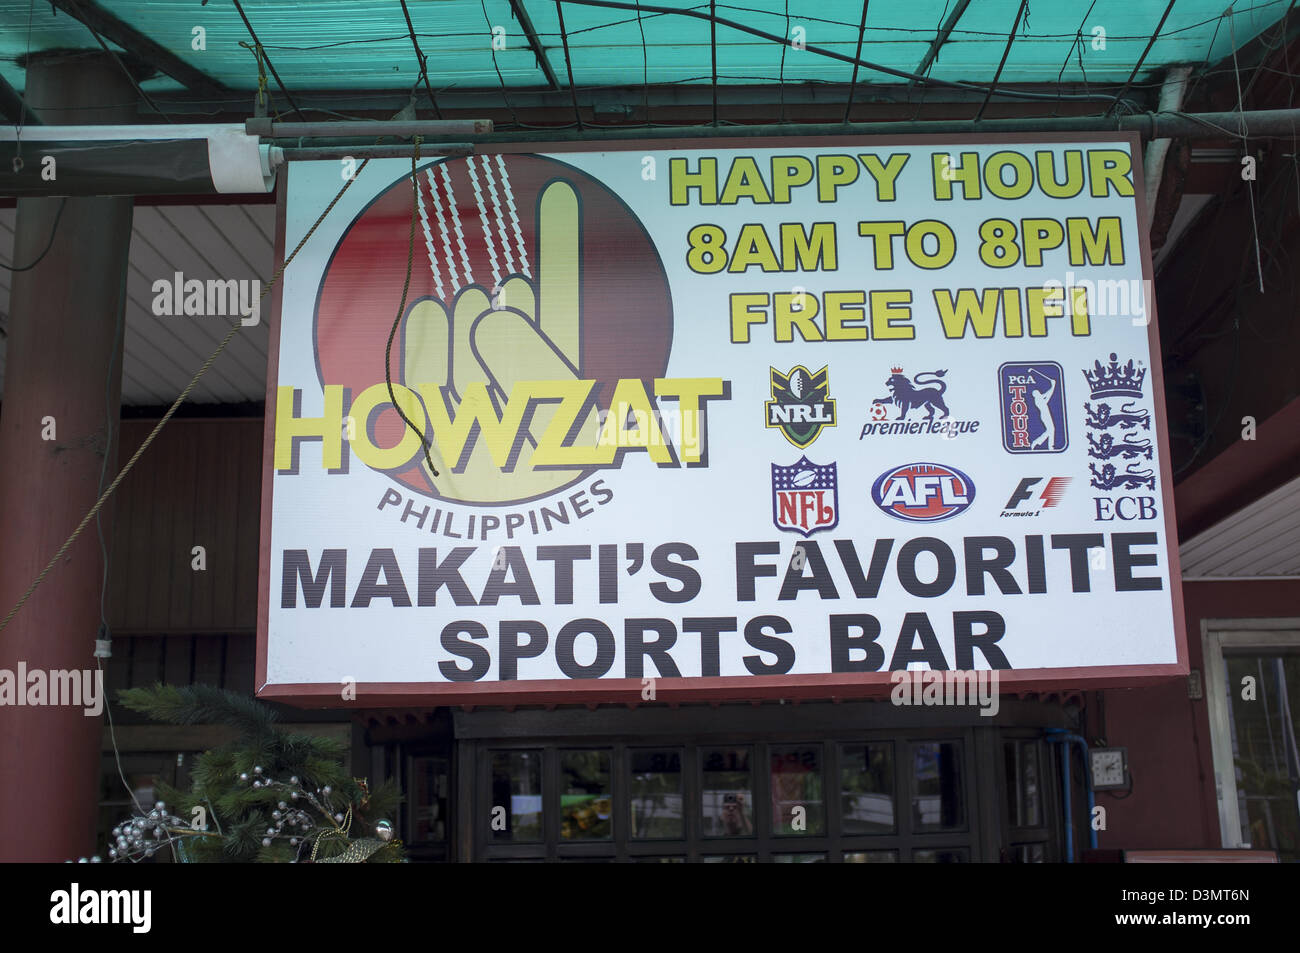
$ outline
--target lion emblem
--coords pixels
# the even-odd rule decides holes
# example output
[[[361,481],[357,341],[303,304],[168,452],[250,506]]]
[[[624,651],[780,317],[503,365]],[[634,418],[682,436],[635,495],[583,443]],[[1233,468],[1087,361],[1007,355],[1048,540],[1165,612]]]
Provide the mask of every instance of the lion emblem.
[[[1126,402],[1118,413],[1113,412],[1109,404],[1102,402],[1094,412],[1091,403],[1085,403],[1084,407],[1087,415],[1087,425],[1094,429],[1108,429],[1117,425],[1124,431],[1140,426],[1143,430],[1150,430],[1150,416],[1148,411],[1138,409],[1135,402]]]
[[[1155,475],[1152,470],[1141,468],[1139,464],[1129,464],[1125,471],[1119,472],[1113,464],[1105,463],[1099,470],[1096,464],[1088,463],[1092,476],[1089,485],[1102,490],[1112,490],[1118,488],[1133,490],[1140,489],[1155,490]]]
[[[893,368],[886,385],[890,392],[888,396],[876,399],[873,403],[882,404],[892,403],[900,409],[896,419],[904,419],[913,409],[928,408],[925,420],[934,420],[936,410],[940,411],[945,419],[951,415],[943,399],[947,384],[942,379],[946,373],[946,369],[933,372],[922,372],[909,379],[900,368]]]
[[[1153,459],[1153,448],[1149,439],[1137,439],[1135,434],[1125,433],[1123,441],[1116,443],[1111,433],[1102,433],[1099,440],[1088,433],[1089,455],[1104,460],[1119,456],[1125,459],[1144,457],[1149,460]]]

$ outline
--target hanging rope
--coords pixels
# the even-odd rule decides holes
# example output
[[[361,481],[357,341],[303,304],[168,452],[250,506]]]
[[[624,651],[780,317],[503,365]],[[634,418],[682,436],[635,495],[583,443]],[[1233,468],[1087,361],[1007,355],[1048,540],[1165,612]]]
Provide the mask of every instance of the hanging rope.
[[[242,326],[235,324],[181,392],[130,459],[21,597],[0,623],[0,633],[4,630],[50,572],[93,519],[146,450]],[[277,269],[262,291],[260,298],[266,297],[289,265],[360,174],[368,163],[368,158],[361,163],[354,175],[345,182],[339,191],[294,249]]]
[[[391,404],[408,428],[419,437],[426,462],[433,477],[439,476],[439,471],[434,467],[429,453],[430,443],[427,437],[406,415],[396,400],[391,373],[391,352],[394,339],[405,309],[412,269],[415,228],[419,202],[418,189],[417,165],[422,137],[416,136],[413,140],[414,149],[412,155],[411,175],[412,189],[412,209],[405,277],[401,300],[391,328],[387,343],[385,357],[385,377]]]
[[[267,75],[264,67],[263,52],[260,42],[251,45],[246,41],[239,41],[240,46],[250,50],[255,56],[258,71],[257,88],[257,108],[260,115],[265,115],[267,104],[266,92],[268,87]]]

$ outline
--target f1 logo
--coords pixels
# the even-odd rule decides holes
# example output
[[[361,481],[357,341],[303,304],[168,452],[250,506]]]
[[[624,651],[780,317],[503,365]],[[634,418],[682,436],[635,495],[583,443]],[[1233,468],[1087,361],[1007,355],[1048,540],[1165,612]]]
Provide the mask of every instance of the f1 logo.
[[[1050,478],[1040,494],[1033,493],[1033,488],[1043,481],[1043,477],[1022,478],[1003,508],[1009,510],[1014,510],[1023,502],[1036,498],[1041,501],[1041,508],[1048,508],[1056,506],[1059,502],[1070,482],[1070,477],[1054,477]]]

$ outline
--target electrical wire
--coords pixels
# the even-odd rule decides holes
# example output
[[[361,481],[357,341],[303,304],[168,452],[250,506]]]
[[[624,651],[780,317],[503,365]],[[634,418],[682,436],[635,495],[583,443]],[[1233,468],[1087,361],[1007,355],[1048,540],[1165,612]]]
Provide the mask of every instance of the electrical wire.
[[[852,63],[857,62],[868,69],[905,79],[945,88],[952,88],[983,93],[993,89],[993,95],[1032,101],[1053,101],[1059,98],[1074,101],[1108,101],[1113,103],[1117,98],[1098,94],[1077,94],[1063,95],[997,88],[976,83],[929,78],[882,64],[859,59],[827,48],[808,44],[804,50],[835,60]],[[730,19],[697,11],[645,5],[640,9],[705,20],[715,29],[720,25],[774,42],[785,42],[779,36]],[[617,9],[637,9],[636,5],[618,0],[556,0],[557,4],[567,3],[575,5]]]
[[[154,440],[243,325],[237,322],[229,330],[226,335],[180,393],[110,485],[99,497],[77,526],[15,604],[0,622],[0,633],[4,630],[92,520]],[[365,159],[358,167],[355,174],[347,180],[263,288],[261,297],[266,298],[283,273],[368,164],[369,159]]]
[[[1084,80],[1085,90],[1087,86],[1086,72],[1083,67],[1082,60],[1083,29],[1096,4],[1097,0],[1093,0],[1081,20],[1070,48],[1067,52],[1057,78],[1057,90],[1061,89],[1064,71],[1069,64],[1070,58],[1078,50],[1078,65]],[[1059,100],[1053,110],[1053,117],[1059,113]]]
[[[644,118],[648,123],[650,114],[649,107],[648,55],[648,49],[640,5],[640,0],[634,0],[637,4],[637,18],[638,28],[640,33],[643,59],[643,81],[642,88],[643,96],[642,109]]]
[[[62,214],[66,205],[67,196],[60,199],[60,204],[52,225],[49,239],[43,251],[38,255],[36,259],[27,265],[21,266],[6,265],[0,261],[0,267],[10,272],[15,273],[28,271],[34,268],[44,259],[51,249],[55,239]]]
[[[417,167],[421,137],[417,136],[413,138],[414,147],[411,160],[412,208],[408,241],[408,252],[404,283],[400,302],[388,336],[385,354],[385,378],[391,405],[408,429],[416,434],[420,441],[425,460],[433,477],[439,476],[439,472],[434,466],[429,452],[430,441],[414,422],[407,417],[396,398],[393,386],[391,368],[391,356],[392,346],[401,320],[404,315],[412,271],[415,229],[418,216],[419,194]]]
[[[173,122],[143,90],[133,75],[114,50],[110,49],[98,31],[87,22],[86,15],[78,0],[68,0],[78,13],[76,19],[89,29],[103,50],[110,55],[117,64],[141,98],[149,105],[151,109],[169,123]]]
[[[561,0],[555,0],[557,16],[560,29],[560,37],[562,42],[568,82],[576,121],[579,130],[583,130],[583,123],[576,94],[571,57],[566,33]]]
[[[858,28],[858,38],[850,86],[846,98],[846,103],[843,123],[849,124],[860,64],[862,48],[865,38],[865,30],[868,12],[869,0],[863,0],[862,14]]]
[[[269,57],[265,55],[265,51],[241,5],[239,0],[232,0],[233,4],[255,45],[261,50],[267,66],[276,82],[281,92],[296,114],[302,116],[297,104],[285,86]]]
[[[509,98],[508,88],[500,69],[496,54],[495,46],[490,42],[489,47],[491,53],[494,69],[497,74],[504,102],[512,117],[513,122],[517,127],[519,123],[518,115]],[[486,0],[480,0],[483,15],[491,36],[492,26],[491,19],[486,8]]]
[[[988,91],[974,118],[977,122],[981,117],[991,98],[1003,71],[1013,45],[1023,17],[1026,21],[1026,30],[1028,26],[1027,19],[1028,0],[1021,0],[1012,29],[1009,35],[999,63]]]
[[[407,0],[400,0],[401,7],[407,24],[410,37],[416,54],[420,69],[417,83],[422,79],[427,91],[435,116],[439,120],[443,118],[428,77],[427,66],[427,57],[422,51],[417,40],[407,4]]]

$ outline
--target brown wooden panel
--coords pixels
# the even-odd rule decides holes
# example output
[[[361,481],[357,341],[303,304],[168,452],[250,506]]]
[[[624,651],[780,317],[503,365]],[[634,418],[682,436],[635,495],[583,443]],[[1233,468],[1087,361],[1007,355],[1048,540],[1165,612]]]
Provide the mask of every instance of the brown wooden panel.
[[[210,425],[215,441],[198,441],[199,453],[196,463],[193,503],[193,521],[196,545],[204,546],[207,553],[207,571],[193,574],[191,582],[191,600],[187,608],[189,627],[205,627],[213,622],[214,608],[219,603],[215,595],[217,582],[227,548],[220,539],[224,524],[229,522],[228,514],[223,510],[219,496],[221,491],[219,466],[221,445],[224,441],[223,432],[228,425],[223,422],[214,422]]]
[[[221,491],[218,504],[222,523],[217,529],[217,545],[221,547],[221,561],[214,590],[213,617],[228,628],[235,628],[236,622],[235,597],[239,572],[239,483],[244,477],[239,465],[240,447],[238,424],[231,424],[222,435],[222,457],[212,464],[220,476]]]
[[[128,484],[134,474],[128,474],[111,500],[114,510],[111,538],[107,540],[110,550],[108,589],[106,601],[111,628],[118,629],[129,615],[128,594],[131,563],[129,549],[131,529],[137,516],[137,501],[139,497]],[[141,438],[137,428],[122,426],[117,453],[117,466],[119,470],[137,449]]]
[[[173,531],[178,520],[188,521],[192,506],[181,504],[177,497],[177,488],[185,483],[185,457],[181,431],[186,427],[174,428],[170,426],[161,432],[152,449],[156,452],[154,527],[153,550],[145,556],[151,574],[146,617],[147,628],[156,631],[168,631],[171,589],[180,572],[189,573],[189,547],[179,548]]]
[[[118,538],[122,538],[125,544],[116,548],[121,557],[116,557],[127,574],[125,589],[125,605],[121,627],[126,629],[143,628],[147,625],[147,607],[152,567],[148,559],[151,543],[154,515],[157,505],[154,489],[157,467],[152,454],[155,448],[151,446],[121,484],[119,490],[134,497],[132,522],[128,525],[119,524]],[[139,447],[149,430],[147,426],[133,425],[132,452]]]
[[[252,634],[232,635],[227,641],[226,669],[224,687],[233,691],[245,693],[252,695],[254,688],[254,663],[256,640]]]
[[[194,637],[194,670],[193,683],[221,686],[223,677],[226,636],[205,635]]]
[[[260,493],[261,418],[171,421],[119,487],[111,553],[112,619],[114,628],[124,632],[183,633],[251,630],[255,627]],[[155,421],[126,421],[122,427],[121,460],[129,459]],[[201,572],[191,569],[193,546],[205,546],[207,570]]]
[[[260,522],[262,432],[260,426],[255,428],[245,426],[238,437],[239,452],[238,538],[235,567],[236,583],[233,623],[235,627],[252,629],[256,627],[257,617],[258,565]]]
[[[193,652],[192,638],[183,636],[164,636],[164,682],[173,685],[185,685],[191,683]]]
[[[132,687],[148,687],[163,679],[163,638],[159,636],[140,636],[125,640],[129,645],[131,670],[130,675],[130,683]]]
[[[129,663],[130,644],[128,639],[115,639],[113,645],[113,657],[102,661],[104,676],[104,686],[105,696],[111,704],[116,705],[119,691],[130,686],[129,681],[130,672]],[[112,713],[117,718],[117,708]]]
[[[210,552],[206,558],[207,570],[194,571],[192,550],[195,545],[208,545],[197,537],[196,520],[195,486],[199,469],[198,450],[201,443],[190,430],[195,429],[193,424],[176,431],[176,469],[168,476],[175,484],[169,488],[174,500],[171,539],[173,556],[171,562],[173,569],[167,593],[166,613],[158,625],[172,632],[189,619],[197,579],[206,576],[211,569]]]

